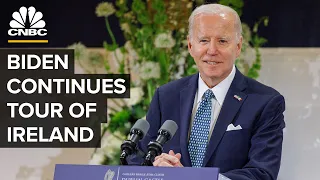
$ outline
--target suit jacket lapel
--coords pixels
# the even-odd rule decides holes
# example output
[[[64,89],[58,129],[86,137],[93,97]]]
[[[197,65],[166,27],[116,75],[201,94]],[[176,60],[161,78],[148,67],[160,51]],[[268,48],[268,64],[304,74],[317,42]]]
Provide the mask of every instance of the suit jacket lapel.
[[[217,147],[219,143],[226,131],[227,127],[233,120],[247,96],[243,91],[244,90],[246,86],[246,82],[243,75],[237,70],[236,73],[235,77],[227,93],[222,107],[213,131],[207,148],[204,160],[203,166],[206,166],[210,158]],[[234,95],[239,95],[242,99],[240,101],[234,97]]]
[[[194,99],[198,85],[198,80],[199,74],[197,73],[191,77],[188,83],[180,92],[180,143],[182,159],[182,164],[184,164],[184,166],[191,166],[191,162],[187,146],[188,146],[188,132],[189,130],[192,111]]]

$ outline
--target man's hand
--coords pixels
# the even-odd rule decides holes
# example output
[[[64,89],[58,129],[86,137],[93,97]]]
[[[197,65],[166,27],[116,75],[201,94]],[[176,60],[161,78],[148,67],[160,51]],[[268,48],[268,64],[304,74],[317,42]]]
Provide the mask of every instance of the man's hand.
[[[165,153],[160,154],[162,155],[156,157],[154,162],[153,165],[153,166],[164,167],[183,167],[183,166],[180,161],[181,157],[181,154],[179,153],[175,154],[173,150],[171,150],[170,149],[169,154]]]

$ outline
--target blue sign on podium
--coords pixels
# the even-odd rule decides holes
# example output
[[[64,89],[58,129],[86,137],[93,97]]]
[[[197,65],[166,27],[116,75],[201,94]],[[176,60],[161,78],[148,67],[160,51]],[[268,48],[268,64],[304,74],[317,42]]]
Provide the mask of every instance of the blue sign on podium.
[[[61,164],[57,164],[55,168],[54,180],[181,180],[188,180],[203,179],[218,180],[219,173],[219,169],[210,167],[206,168],[198,168],[184,167],[183,168],[175,167],[177,168],[167,167],[137,166],[117,166],[95,165],[81,165]]]

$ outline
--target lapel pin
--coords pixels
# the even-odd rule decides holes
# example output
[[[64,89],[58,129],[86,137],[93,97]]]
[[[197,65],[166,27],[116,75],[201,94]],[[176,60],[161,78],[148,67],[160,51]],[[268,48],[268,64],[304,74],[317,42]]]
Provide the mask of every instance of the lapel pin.
[[[243,100],[242,99],[240,96],[236,95],[234,95],[234,99],[235,98],[239,101]]]

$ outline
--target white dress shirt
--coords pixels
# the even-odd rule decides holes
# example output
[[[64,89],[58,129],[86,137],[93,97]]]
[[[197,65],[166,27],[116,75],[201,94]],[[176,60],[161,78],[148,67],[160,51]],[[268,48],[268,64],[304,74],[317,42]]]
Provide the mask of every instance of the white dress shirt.
[[[234,65],[233,68],[230,74],[222,81],[214,87],[212,88],[211,89],[215,97],[216,98],[212,98],[212,106],[211,119],[209,135],[209,140],[210,138],[219,114],[224,101],[226,95],[233,80],[235,76],[236,70]],[[190,137],[190,134],[192,127],[195,115],[206,90],[210,89],[202,79],[199,72],[198,84],[198,88],[195,96],[190,125],[189,133],[188,137]]]

